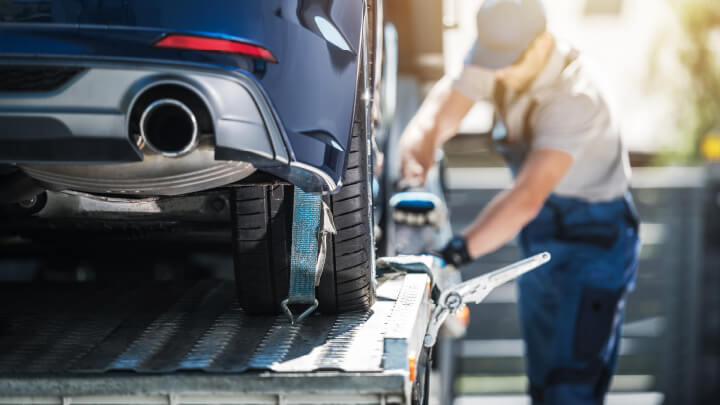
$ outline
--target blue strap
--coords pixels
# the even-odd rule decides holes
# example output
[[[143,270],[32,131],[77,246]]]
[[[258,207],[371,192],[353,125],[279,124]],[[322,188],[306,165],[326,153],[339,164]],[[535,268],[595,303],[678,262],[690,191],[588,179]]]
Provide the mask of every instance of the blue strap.
[[[321,195],[303,192],[299,187],[295,187],[292,233],[291,260],[289,297],[282,302],[282,308],[288,316],[293,324],[302,320],[317,308],[318,302],[315,296],[315,288],[319,281],[325,258],[325,235],[335,231],[329,209],[324,205]],[[291,305],[307,305],[308,307],[302,314],[296,317],[289,307]]]

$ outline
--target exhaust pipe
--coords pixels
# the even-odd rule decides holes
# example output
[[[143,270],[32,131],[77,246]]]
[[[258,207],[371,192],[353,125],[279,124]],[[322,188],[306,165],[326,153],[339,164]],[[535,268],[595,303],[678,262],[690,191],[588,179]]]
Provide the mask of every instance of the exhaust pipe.
[[[198,125],[194,112],[183,103],[174,99],[167,98],[155,101],[146,107],[141,116],[139,124],[141,138],[150,149],[166,157],[179,157],[192,151],[198,143]]]

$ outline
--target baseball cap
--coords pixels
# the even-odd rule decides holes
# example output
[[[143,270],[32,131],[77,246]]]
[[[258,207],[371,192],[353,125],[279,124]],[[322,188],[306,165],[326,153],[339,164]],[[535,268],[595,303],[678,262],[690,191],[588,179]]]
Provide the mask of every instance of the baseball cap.
[[[489,69],[500,69],[511,65],[517,61],[525,50],[541,33],[545,31],[547,22],[544,8],[540,0],[485,0],[479,10],[477,16],[477,39],[465,63]]]

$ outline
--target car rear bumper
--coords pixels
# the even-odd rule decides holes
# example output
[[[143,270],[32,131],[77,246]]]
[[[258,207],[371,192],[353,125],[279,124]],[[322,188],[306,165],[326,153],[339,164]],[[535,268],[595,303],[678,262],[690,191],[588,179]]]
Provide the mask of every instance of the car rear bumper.
[[[161,85],[179,86],[194,92],[207,107],[212,125],[214,142],[214,160],[219,161],[241,161],[290,181],[308,191],[334,191],[340,184],[321,169],[296,161],[280,120],[263,89],[253,76],[243,71],[188,64],[158,63],[154,61],[130,60],[117,61],[97,60],[80,61],[24,59],[3,61],[1,67],[77,68],[75,74],[55,75],[55,88],[46,83],[46,89],[0,90],[0,162],[29,167],[37,165],[109,165],[143,161],[146,151],[139,147],[131,132],[131,112],[139,97],[149,89]]]

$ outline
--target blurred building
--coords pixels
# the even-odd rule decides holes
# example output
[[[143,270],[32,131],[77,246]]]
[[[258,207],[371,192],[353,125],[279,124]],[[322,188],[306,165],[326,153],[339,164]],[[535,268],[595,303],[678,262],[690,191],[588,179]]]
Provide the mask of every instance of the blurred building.
[[[682,36],[669,0],[545,0],[551,31],[581,49],[589,60],[598,79],[602,82],[619,120],[622,132],[630,149],[635,152],[655,152],[673,148],[679,140],[677,90],[682,88],[687,81],[687,75],[681,67],[676,49]],[[458,70],[475,36],[475,13],[483,0],[445,0],[441,2],[421,0],[388,0],[388,14],[398,26],[400,34],[400,62],[402,71],[413,74],[426,82],[432,82],[444,73]],[[467,120],[461,133],[477,133],[489,124],[491,111],[479,105]]]

